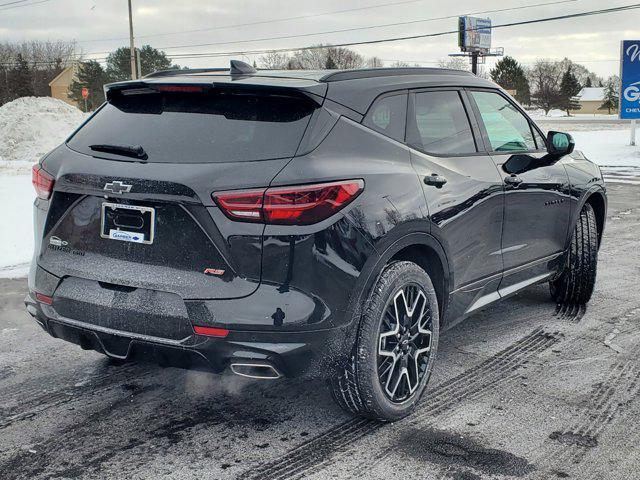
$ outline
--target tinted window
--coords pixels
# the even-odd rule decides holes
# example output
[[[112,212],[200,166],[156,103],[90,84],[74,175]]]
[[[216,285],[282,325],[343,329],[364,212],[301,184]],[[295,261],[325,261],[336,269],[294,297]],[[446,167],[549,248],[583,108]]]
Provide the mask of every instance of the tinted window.
[[[216,92],[189,94],[168,93],[164,94],[154,93],[118,97],[107,104],[68,142],[70,147],[84,153],[97,155],[88,148],[96,144],[141,145],[147,153],[150,162],[191,163],[224,162],[290,157],[294,155],[313,111],[313,104],[305,99],[271,95],[243,95]],[[119,158],[115,155],[99,153],[100,156]]]
[[[473,153],[477,151],[469,121],[461,99],[457,91],[435,91],[433,92],[423,92],[415,94],[415,114],[411,119],[407,135],[409,143],[414,147],[425,152],[437,154],[462,154]]]
[[[377,100],[369,110],[365,118],[363,124],[377,131],[398,141],[404,141],[407,96],[403,94],[384,97]]]
[[[518,109],[505,98],[496,93],[475,91],[471,93],[475,100],[479,110],[493,150],[497,152],[527,151],[536,149],[529,121]]]

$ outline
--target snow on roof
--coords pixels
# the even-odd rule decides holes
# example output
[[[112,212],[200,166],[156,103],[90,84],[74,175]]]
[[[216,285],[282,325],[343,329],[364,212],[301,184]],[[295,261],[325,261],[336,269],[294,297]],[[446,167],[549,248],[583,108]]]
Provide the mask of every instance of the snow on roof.
[[[577,96],[580,101],[604,101],[605,91],[605,87],[585,87],[579,92]]]

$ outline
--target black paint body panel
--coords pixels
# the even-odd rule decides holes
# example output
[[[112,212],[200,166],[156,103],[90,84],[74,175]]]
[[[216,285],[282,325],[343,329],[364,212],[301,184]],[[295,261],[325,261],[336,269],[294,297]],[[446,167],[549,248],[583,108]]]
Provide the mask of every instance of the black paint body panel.
[[[223,371],[233,360],[268,361],[286,375],[327,375],[350,354],[359,313],[373,283],[389,260],[420,252],[413,260],[430,269],[438,291],[444,326],[451,326],[469,314],[532,283],[550,280],[561,270],[570,235],[582,204],[593,194],[606,206],[605,187],[598,167],[579,154],[549,160],[543,151],[520,154],[522,184],[515,188],[505,184],[505,165],[514,155],[497,154],[486,147],[475,112],[467,111],[479,149],[474,155],[444,157],[426,154],[361,125],[369,105],[382,93],[423,88],[457,89],[464,97],[466,88],[498,88],[485,80],[459,73],[426,73],[422,75],[377,76],[324,82],[311,74],[295,79],[261,76],[254,81],[260,88],[297,89],[320,103],[294,157],[252,162],[197,164],[138,163],[84,155],[61,145],[42,160],[42,167],[56,179],[52,200],[35,200],[36,245],[29,280],[30,294],[26,301],[30,312],[50,334],[122,359],[150,358],[162,363]],[[316,224],[305,226],[270,225],[232,221],[220,211],[210,194],[220,191],[318,183],[361,178],[365,190],[343,210]],[[154,207],[157,215],[155,244],[141,245],[100,238],[100,204],[105,201]],[[218,89],[230,82],[212,74],[172,77],[172,83],[215,82]],[[226,339],[209,338],[194,334],[193,325],[230,329]],[[132,185],[130,193],[106,193],[103,185],[116,179]],[[424,179],[436,173],[447,180],[443,186],[426,185]],[[52,306],[36,301],[35,292],[54,297]],[[252,78],[244,78],[236,85],[251,90]],[[220,270],[222,274],[204,275],[205,268]],[[52,236],[67,243],[63,247],[52,244]]]

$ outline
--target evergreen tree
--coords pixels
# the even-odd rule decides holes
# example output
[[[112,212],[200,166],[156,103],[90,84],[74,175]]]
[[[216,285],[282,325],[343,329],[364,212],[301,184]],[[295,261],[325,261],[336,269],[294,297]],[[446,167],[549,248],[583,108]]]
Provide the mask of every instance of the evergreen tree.
[[[108,55],[106,73],[109,81],[121,81],[131,79],[131,68],[130,51],[129,47],[121,47]],[[156,71],[165,70],[172,68],[181,68],[176,65],[172,66],[170,61],[164,52],[156,49],[149,45],[145,45],[139,49],[140,61],[140,77]]]
[[[490,72],[490,77],[504,89],[516,91],[515,97],[520,103],[529,104],[531,100],[531,96],[529,82],[521,65],[512,57],[507,56],[496,63],[495,67]]]
[[[331,70],[336,69],[337,69],[337,66],[331,55],[329,54],[327,57],[325,65],[325,69]]]
[[[90,91],[87,100],[87,110],[95,110],[99,105],[103,103],[105,99],[103,89],[104,84],[108,83],[106,73],[100,64],[95,60],[79,63],[77,74],[75,78],[70,86],[68,94],[70,98],[74,99],[81,108],[84,108],[84,100],[82,96],[82,88],[86,88]]]
[[[569,115],[571,110],[578,110],[581,108],[580,104],[576,98],[576,95],[580,92],[581,88],[576,76],[572,72],[571,66],[569,66],[564,74],[563,74],[560,86],[560,102],[559,106]]]
[[[585,88],[589,88],[592,87],[592,82],[590,77],[587,77],[587,79],[584,86]]]
[[[16,98],[27,96],[33,96],[34,94],[31,72],[28,63],[21,53],[16,54],[15,66],[8,74],[8,85],[11,97]]]
[[[619,85],[619,80],[617,76],[613,76],[608,79],[607,83],[605,88],[604,101],[600,108],[606,108],[610,115],[612,110],[616,111],[619,107],[619,95],[618,91]]]

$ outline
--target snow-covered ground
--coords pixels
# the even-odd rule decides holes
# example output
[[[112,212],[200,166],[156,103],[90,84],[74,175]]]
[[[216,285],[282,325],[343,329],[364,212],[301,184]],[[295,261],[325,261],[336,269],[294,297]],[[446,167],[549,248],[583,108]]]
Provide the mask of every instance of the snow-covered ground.
[[[618,114],[595,114],[573,113],[569,116],[567,116],[566,112],[561,110],[555,109],[550,110],[546,116],[544,110],[540,109],[526,111],[532,119],[537,120],[554,120],[552,121],[579,120],[590,121],[594,120],[598,121],[611,120],[618,120]]]
[[[0,278],[15,278],[25,276],[28,270],[28,264],[33,252],[32,207],[35,196],[35,192],[31,184],[31,176],[22,174],[10,175],[0,175],[0,234]]]
[[[49,150],[62,142],[85,117],[84,113],[57,100],[28,98],[18,100],[0,107],[0,226],[0,277],[18,277],[26,275],[33,248],[32,217],[32,204],[35,196],[28,173],[30,166]],[[568,124],[566,130],[574,136],[577,149],[583,151],[588,158],[602,166],[606,181],[640,185],[640,147],[629,147],[629,128],[625,125],[611,125],[609,129],[603,130],[601,125],[589,125],[590,121],[583,124]],[[563,117],[554,116],[545,118],[555,121]]]
[[[30,172],[32,165],[49,151],[64,141],[87,116],[80,110],[59,100],[47,97],[24,97],[0,106],[0,277],[20,277],[26,275],[33,248],[32,217],[32,206],[35,195],[31,182]]]

